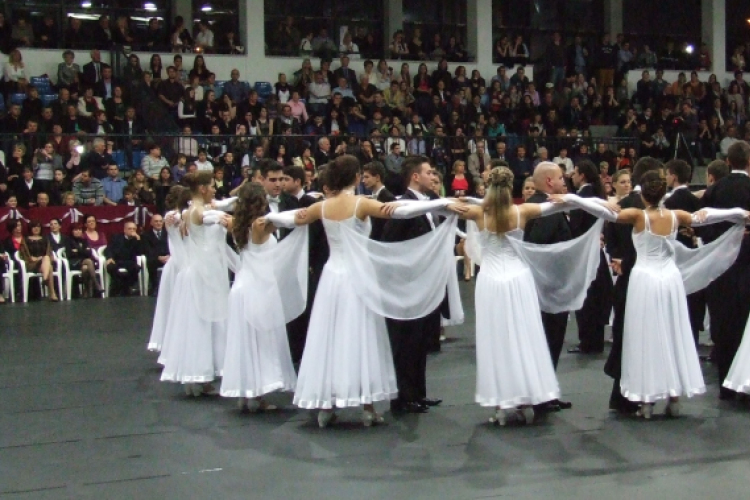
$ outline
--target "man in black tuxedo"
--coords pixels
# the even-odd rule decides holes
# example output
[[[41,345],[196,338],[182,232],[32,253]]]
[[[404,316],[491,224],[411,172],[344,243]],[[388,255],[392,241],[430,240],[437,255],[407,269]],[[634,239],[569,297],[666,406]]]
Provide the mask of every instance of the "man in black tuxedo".
[[[290,196],[283,192],[284,181],[285,177],[284,172],[284,167],[275,161],[268,159],[263,159],[259,163],[263,186],[264,186],[268,203],[268,212],[276,213],[300,208],[298,199]],[[283,239],[292,230],[288,229],[279,229],[276,234],[277,239]]]
[[[560,213],[527,221],[524,232],[524,240],[537,244],[554,244],[572,239],[572,233],[567,219],[563,213]],[[549,162],[542,162],[535,169],[533,175],[536,191],[526,202],[531,203],[543,203],[548,201],[548,196],[552,194],[563,194],[565,187],[565,181],[560,168],[556,164]],[[555,314],[541,312],[542,321],[553,365],[556,369],[563,348],[569,313],[565,312]],[[555,410],[572,407],[569,402],[559,401],[550,401],[543,409]]]
[[[365,188],[371,192],[371,197],[382,203],[386,203],[396,201],[396,197],[382,184],[386,174],[385,166],[380,162],[374,161],[364,165],[362,180]],[[371,219],[372,226],[370,238],[377,241],[382,241],[383,230],[387,221],[384,219]]]
[[[600,249],[600,264],[595,278],[589,287],[586,298],[581,309],[575,313],[578,329],[580,344],[567,352],[585,354],[601,354],[604,349],[604,331],[609,319],[612,307],[613,285],[609,267],[604,252]],[[599,169],[589,160],[584,160],[575,166],[571,178],[579,196],[585,198],[597,197],[604,198],[604,191],[600,178]],[[574,238],[581,236],[589,230],[596,222],[596,217],[582,210],[573,210],[570,215],[570,227]]]
[[[750,237],[745,235],[736,262],[706,289],[707,306],[710,313],[710,328],[715,344],[713,356],[719,372],[719,384],[724,382],[743,336],[744,330],[750,311]],[[744,141],[740,141],[729,147],[727,161],[732,170],[730,174],[717,182],[703,195],[703,206],[717,208],[735,208],[750,209],[750,145]],[[701,236],[706,243],[713,241],[730,228],[732,223],[720,223],[701,228]],[[719,398],[725,400],[734,399],[736,395],[734,391],[721,387]]]
[[[149,274],[149,295],[156,296],[158,289],[158,269],[163,268],[170,258],[170,252],[168,242],[167,232],[164,227],[164,220],[161,214],[154,214],[151,219],[151,229],[143,234],[144,249],[147,260],[147,267]]]
[[[399,395],[391,404],[392,410],[413,413],[426,413],[429,407],[440,404],[442,400],[426,398],[426,361],[436,322],[438,330],[440,325],[440,307],[424,317],[415,320],[405,321],[386,319],[392,349]],[[402,198],[414,200],[429,200],[434,180],[434,174],[428,158],[421,156],[413,156],[407,158],[402,165],[405,183],[408,188]],[[437,222],[430,214],[410,219],[388,220],[382,232],[382,241],[389,242],[406,241],[423,235],[433,230]]]
[[[287,325],[287,331],[293,363],[297,364],[301,361],[304,349],[312,304],[323,269],[329,257],[329,247],[322,221],[316,221],[309,226],[308,264],[309,268],[307,302],[305,312]],[[284,170],[284,192],[292,201],[297,200],[297,208],[307,208],[322,200],[322,197],[316,197],[306,194],[302,187],[305,181],[305,172],[303,168],[298,166],[286,166]]]
[[[93,87],[102,80],[103,72],[104,68],[111,68],[108,64],[101,62],[101,55],[99,50],[95,49],[90,52],[91,61],[82,67],[81,82],[84,87]]]
[[[140,267],[137,262],[137,256],[143,254],[142,243],[136,229],[136,224],[132,222],[125,222],[124,234],[115,235],[104,250],[107,271],[111,277],[112,281],[110,292],[110,296],[115,296],[121,294],[126,296],[130,294],[131,288],[137,283]]]
[[[614,272],[619,276],[614,286],[614,318],[612,327],[613,339],[612,348],[604,368],[605,373],[614,379],[609,405],[610,409],[625,413],[633,413],[638,409],[638,405],[630,401],[622,395],[620,390],[621,362],[625,307],[630,273],[635,264],[636,258],[636,252],[632,240],[632,227],[624,224],[608,224],[606,232],[606,246],[611,259]],[[643,157],[635,165],[632,176],[633,191],[619,202],[622,209],[631,208],[645,209],[645,205],[641,199],[639,181],[646,172],[663,170],[663,164],[658,160],[651,157]]]
[[[671,210],[683,210],[691,213],[702,209],[702,202],[689,190],[689,181],[691,177],[691,167],[684,160],[674,159],[665,163],[667,186],[672,189],[665,197],[664,206]],[[703,327],[706,310],[705,291],[701,290],[687,296],[688,307],[694,340],[697,347],[699,334]],[[694,239],[694,233],[691,228],[681,227],[677,235],[677,239],[680,243],[689,248],[697,248]]]

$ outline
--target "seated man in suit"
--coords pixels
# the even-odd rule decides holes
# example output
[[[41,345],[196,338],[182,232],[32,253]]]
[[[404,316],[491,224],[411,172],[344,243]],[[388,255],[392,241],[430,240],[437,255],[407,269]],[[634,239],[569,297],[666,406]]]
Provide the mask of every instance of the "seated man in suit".
[[[164,228],[164,220],[161,214],[155,214],[151,219],[151,230],[147,231],[143,236],[144,249],[147,260],[147,267],[149,275],[149,296],[156,296],[158,289],[158,270],[164,266],[170,258],[170,254],[166,230]]]
[[[22,208],[32,208],[36,206],[38,192],[41,192],[41,187],[40,182],[35,179],[32,168],[28,166],[24,166],[21,177],[15,180],[14,193],[16,195],[18,206]]]
[[[125,296],[129,295],[133,286],[137,283],[140,267],[136,261],[137,256],[142,254],[142,243],[136,229],[136,224],[132,222],[126,222],[124,228],[124,234],[114,235],[105,250],[104,255],[106,259],[106,268],[112,280],[110,291],[110,296],[116,296],[121,294]]]

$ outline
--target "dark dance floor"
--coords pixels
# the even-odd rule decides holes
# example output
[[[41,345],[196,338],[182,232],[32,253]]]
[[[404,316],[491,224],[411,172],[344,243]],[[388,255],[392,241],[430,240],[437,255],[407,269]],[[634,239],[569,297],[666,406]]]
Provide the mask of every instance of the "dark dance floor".
[[[364,430],[355,411],[340,412],[341,422],[326,430],[318,429],[307,412],[293,410],[261,415],[240,414],[231,400],[186,398],[178,385],[160,383],[155,355],[145,351],[154,299],[142,298],[77,301],[60,304],[5,305],[0,310],[0,499],[424,499],[557,498],[593,499],[692,498],[746,499],[750,460],[750,408],[718,401],[715,371],[709,364],[706,369],[709,394],[686,402],[681,419],[646,422],[617,418],[606,411],[611,381],[602,373],[604,357],[582,358],[564,353],[559,372],[564,398],[573,402],[573,409],[547,416],[530,427],[497,428],[486,422],[492,410],[474,405],[475,361],[471,300],[465,300],[470,323],[448,331],[451,342],[429,360],[429,395],[444,398],[444,404],[427,415],[394,418],[387,412],[387,425]],[[271,397],[272,401],[288,405],[290,396]],[[570,324],[568,342],[576,341],[575,326]]]

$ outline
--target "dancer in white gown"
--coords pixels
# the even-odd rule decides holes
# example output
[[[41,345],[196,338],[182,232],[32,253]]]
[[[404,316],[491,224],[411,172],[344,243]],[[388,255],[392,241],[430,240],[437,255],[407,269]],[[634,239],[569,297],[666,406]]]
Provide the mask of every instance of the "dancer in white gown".
[[[743,225],[749,214],[741,209],[725,210],[705,209],[694,214],[678,210],[670,211],[659,205],[666,191],[666,183],[662,172],[653,171],[645,174],[641,180],[641,195],[646,209],[624,209],[616,217],[606,210],[600,215],[609,220],[634,225],[633,240],[637,253],[637,260],[630,277],[624,320],[621,390],[622,394],[631,401],[640,403],[639,416],[650,419],[655,401],[667,399],[666,415],[673,416],[679,415],[679,396],[689,397],[706,391],[692,332],[685,294],[699,290],[726,270],[736,258],[742,235]],[[692,250],[675,243],[678,226],[697,226],[731,220],[739,224],[721,238],[704,247]],[[577,204],[590,203],[592,199],[569,200]]]
[[[183,267],[185,259],[185,249],[180,232],[179,225],[181,221],[181,212],[186,206],[180,207],[180,200],[185,193],[189,193],[184,186],[172,186],[165,200],[166,207],[170,209],[164,217],[168,240],[170,258],[163,267],[152,327],[151,334],[148,345],[148,351],[161,351],[167,324],[169,311],[173,298],[175,281],[179,272]]]
[[[229,217],[224,213],[208,209],[215,191],[211,185],[212,177],[210,172],[200,171],[188,174],[185,178],[192,194],[192,205],[183,215],[182,226],[188,234],[184,240],[187,258],[175,284],[174,299],[170,307],[161,360],[164,366],[161,380],[184,383],[186,394],[197,396],[204,394],[217,394],[211,383],[221,373],[224,360],[226,337],[227,302],[229,291],[228,266],[225,238]]]
[[[566,204],[534,203],[514,206],[512,200],[513,173],[507,167],[495,167],[490,173],[487,195],[479,206],[466,207],[462,216],[470,221],[467,248],[473,259],[482,262],[475,289],[477,372],[475,401],[482,406],[495,406],[496,412],[492,421],[504,426],[509,418],[519,418],[527,424],[533,421],[534,411],[532,406],[559,399],[560,391],[541,319],[539,293],[546,294],[545,290],[538,290],[532,268],[537,262],[525,255],[530,244],[523,242],[523,230],[528,220],[562,211],[570,207]],[[536,258],[558,261],[555,266],[547,266],[554,282],[567,284],[554,287],[564,295],[570,295],[562,288],[577,288],[585,293],[574,292],[574,299],[558,298],[564,301],[582,302],[589,284],[594,278],[598,264],[598,232],[592,231],[578,240],[555,245],[545,245],[548,256]],[[554,164],[546,162],[536,168],[548,169],[556,182],[564,183],[561,170]],[[567,269],[564,260],[583,262],[583,268]],[[473,221],[479,231],[478,242],[474,233]]]
[[[313,205],[292,219],[287,212],[266,215],[266,220],[278,227],[292,227],[322,219],[330,246],[330,257],[323,271],[312,309],[307,338],[293,403],[304,409],[320,409],[317,422],[323,428],[334,418],[333,408],[364,406],[362,419],[365,426],[384,421],[375,411],[372,403],[396,398],[397,390],[393,362],[384,316],[406,319],[418,318],[435,309],[444,297],[448,276],[455,273],[455,263],[452,252],[455,222],[442,224],[438,230],[405,243],[385,244],[369,240],[370,217],[413,217],[441,208],[454,206],[454,200],[445,199],[413,203],[406,206],[383,205],[375,200],[354,195],[355,186],[359,185],[359,163],[355,157],[345,154],[330,164],[325,174],[327,188],[331,195],[325,202]],[[378,249],[393,261],[393,266],[368,267],[370,249]],[[411,261],[408,265],[397,266],[399,258]]]
[[[273,234],[276,228],[262,219],[268,208],[265,189],[259,184],[247,183],[241,187],[232,225],[232,233],[241,258],[241,264],[229,295],[229,314],[227,324],[227,343],[221,391],[222,396],[239,398],[239,407],[252,412],[274,410],[275,406],[267,403],[261,396],[274,391],[293,391],[296,386],[296,376],[292,362],[285,324],[305,312],[308,270],[307,227],[296,229],[279,244]]]

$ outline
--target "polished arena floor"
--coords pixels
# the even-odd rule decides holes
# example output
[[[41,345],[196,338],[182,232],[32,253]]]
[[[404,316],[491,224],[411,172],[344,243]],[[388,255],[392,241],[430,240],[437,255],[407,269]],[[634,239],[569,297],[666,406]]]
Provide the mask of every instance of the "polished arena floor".
[[[558,372],[565,399],[572,401],[573,409],[543,417],[534,426],[497,428],[486,422],[492,411],[473,404],[475,369],[471,285],[463,286],[468,323],[450,330],[442,353],[429,357],[429,394],[445,401],[427,415],[395,417],[386,412],[387,425],[364,430],[355,411],[340,412],[340,423],[321,431],[308,413],[290,408],[271,414],[240,414],[233,401],[216,398],[188,399],[177,385],[160,383],[155,355],[145,351],[155,299],[129,298],[7,305],[0,307],[0,499],[463,499],[527,498],[586,499],[697,498],[746,499],[750,460],[750,406],[718,401],[715,369],[704,366],[710,393],[686,402],[679,420],[656,419],[648,422],[616,417],[606,410],[611,381],[601,372],[605,357],[578,357],[564,353]],[[287,406],[291,396],[279,395],[268,399]],[[568,330],[569,345],[577,339],[574,322]]]

